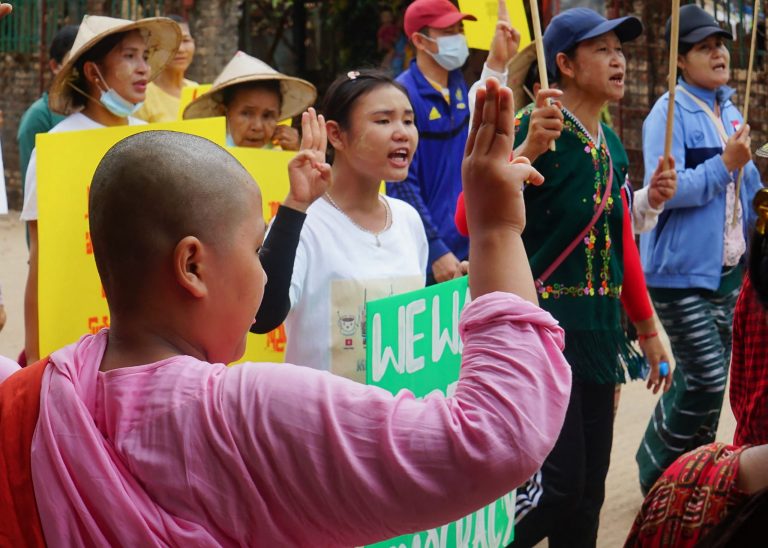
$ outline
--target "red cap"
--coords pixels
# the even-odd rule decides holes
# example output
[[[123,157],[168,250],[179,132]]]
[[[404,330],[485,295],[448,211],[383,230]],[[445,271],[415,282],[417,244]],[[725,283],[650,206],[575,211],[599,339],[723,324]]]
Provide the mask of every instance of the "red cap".
[[[409,39],[415,33],[426,27],[431,27],[441,29],[451,26],[460,21],[465,19],[467,20],[476,21],[476,17],[472,15],[459,12],[455,5],[448,0],[417,0],[406,8],[404,19],[404,28],[406,35]]]

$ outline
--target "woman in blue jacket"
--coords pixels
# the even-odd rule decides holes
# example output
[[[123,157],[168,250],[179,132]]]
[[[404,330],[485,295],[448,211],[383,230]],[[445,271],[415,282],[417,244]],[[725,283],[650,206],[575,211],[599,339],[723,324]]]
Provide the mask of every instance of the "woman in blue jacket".
[[[664,394],[658,403],[637,453],[641,488],[645,494],[669,464],[682,454],[715,438],[727,377],[731,348],[732,315],[742,277],[741,261],[746,249],[746,233],[755,218],[749,203],[761,185],[759,174],[751,159],[749,128],[730,99],[735,91],[728,87],[730,57],[725,40],[732,40],[731,34],[720,28],[713,17],[695,4],[681,7],[678,66],[681,74],[675,96],[673,154],[678,171],[677,194],[664,204],[657,227],[641,237],[641,256],[649,290],[658,314],[669,336],[677,365],[671,390]],[[668,102],[667,93],[657,101],[643,126],[643,147],[647,185],[663,151]],[[739,170],[743,170],[740,193],[737,200],[736,185]]]

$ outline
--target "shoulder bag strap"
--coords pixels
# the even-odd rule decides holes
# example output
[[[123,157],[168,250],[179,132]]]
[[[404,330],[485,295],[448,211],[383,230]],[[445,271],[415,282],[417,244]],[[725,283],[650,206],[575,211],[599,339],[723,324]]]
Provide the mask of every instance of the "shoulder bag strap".
[[[565,249],[534,282],[537,289],[541,288],[545,282],[551,275],[573,251],[594,226],[602,214],[612,190],[613,176],[613,168],[612,159],[606,142],[606,151],[608,155],[609,163],[609,175],[605,190],[600,203],[592,218],[587,225]]]
[[[679,85],[675,88],[686,95],[698,105],[709,117],[715,126],[724,145],[728,143],[728,136],[721,118],[717,116],[711,107],[706,103],[683,87]]]

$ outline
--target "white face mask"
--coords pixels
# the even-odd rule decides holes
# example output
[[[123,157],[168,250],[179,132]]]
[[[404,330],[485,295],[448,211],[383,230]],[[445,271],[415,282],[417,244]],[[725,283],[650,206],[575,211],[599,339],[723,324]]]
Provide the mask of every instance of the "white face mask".
[[[429,40],[437,43],[438,47],[438,53],[433,53],[429,52],[438,64],[446,70],[450,71],[461,68],[468,58],[469,52],[466,37],[462,34],[454,34],[456,35],[444,36],[434,39],[424,36]]]

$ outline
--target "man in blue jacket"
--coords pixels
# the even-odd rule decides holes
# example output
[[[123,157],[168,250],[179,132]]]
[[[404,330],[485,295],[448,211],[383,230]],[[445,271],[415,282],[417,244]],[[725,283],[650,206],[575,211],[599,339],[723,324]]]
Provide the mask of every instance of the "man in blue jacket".
[[[406,181],[386,184],[388,195],[407,201],[416,208],[422,218],[429,243],[428,283],[442,282],[466,273],[466,260],[468,256],[468,240],[457,231],[454,220],[457,199],[461,189],[461,161],[468,132],[470,114],[467,88],[461,70],[469,52],[462,24],[462,20],[475,20],[474,16],[460,12],[449,0],[416,0],[407,8],[404,19],[404,29],[416,52],[415,59],[407,70],[396,79],[408,90],[415,114],[415,122],[419,132],[419,145]],[[510,28],[506,33],[508,44],[495,50],[502,52],[501,58],[495,60],[500,73],[516,52],[519,38]]]

